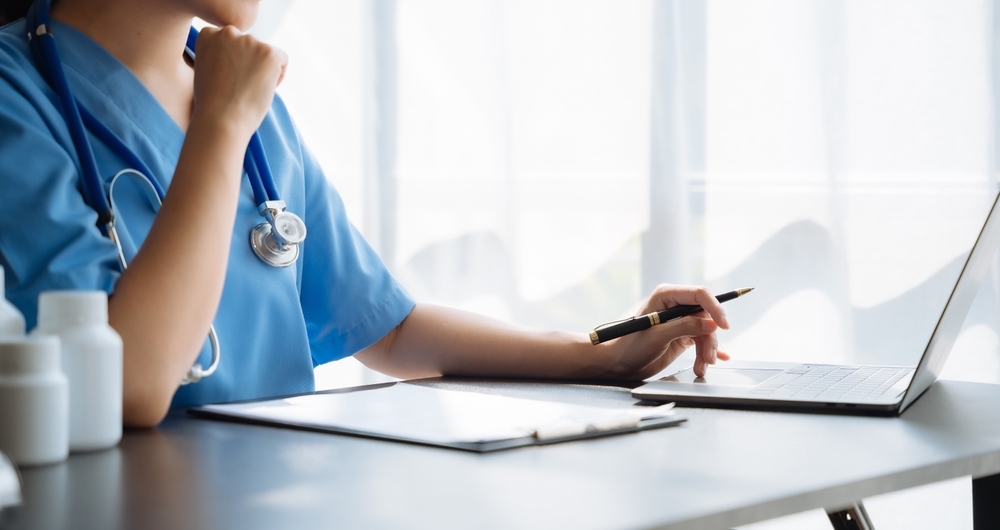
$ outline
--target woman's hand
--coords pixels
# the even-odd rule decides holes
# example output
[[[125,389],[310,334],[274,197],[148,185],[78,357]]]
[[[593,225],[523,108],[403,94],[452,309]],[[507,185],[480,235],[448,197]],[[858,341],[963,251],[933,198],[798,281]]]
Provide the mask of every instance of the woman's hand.
[[[703,287],[670,285],[664,284],[657,287],[638,313],[642,315],[664,310],[679,305],[700,305],[706,311],[657,325],[646,330],[615,339],[601,345],[608,349],[615,374],[624,379],[640,379],[649,377],[663,370],[692,345],[696,346],[695,374],[700,377],[705,376],[708,364],[715,364],[717,359],[728,360],[729,355],[719,349],[716,333],[717,328],[728,329],[729,324],[720,303]]]
[[[249,138],[260,125],[271,105],[275,90],[283,78],[288,59],[284,52],[257,40],[253,36],[242,33],[232,25],[220,28],[206,27],[201,31],[197,43],[195,68],[194,119],[203,116],[207,119],[234,125],[239,133]]]

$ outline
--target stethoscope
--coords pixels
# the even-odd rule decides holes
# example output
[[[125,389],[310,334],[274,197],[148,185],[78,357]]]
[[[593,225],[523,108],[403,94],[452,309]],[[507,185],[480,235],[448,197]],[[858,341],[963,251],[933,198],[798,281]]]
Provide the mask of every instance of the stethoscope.
[[[115,245],[122,271],[128,268],[116,226],[114,187],[121,177],[133,178],[144,185],[151,204],[157,212],[166,193],[155,179],[151,178],[152,173],[142,160],[80,103],[72,95],[52,33],[50,13],[51,0],[37,0],[30,8],[26,18],[29,44],[36,65],[42,75],[58,95],[70,134],[81,165],[82,179],[81,187],[84,199],[98,214],[98,225]],[[244,165],[260,215],[267,221],[252,228],[250,235],[250,244],[255,254],[265,263],[274,267],[288,267],[299,257],[299,246],[306,237],[306,227],[301,218],[286,210],[286,205],[280,198],[263,149],[259,135],[256,131],[251,138],[244,159]],[[121,171],[113,177],[106,196],[94,153],[86,133],[87,129],[132,167]],[[212,362],[206,370],[196,363],[188,372],[181,384],[194,383],[213,374],[219,365],[221,350],[214,324],[210,326],[209,337],[212,348]],[[192,28],[187,39],[185,53],[193,60],[198,31]]]

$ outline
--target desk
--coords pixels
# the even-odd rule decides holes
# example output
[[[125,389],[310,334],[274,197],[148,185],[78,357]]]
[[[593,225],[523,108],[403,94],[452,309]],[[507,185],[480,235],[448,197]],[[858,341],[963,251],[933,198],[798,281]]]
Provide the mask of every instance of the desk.
[[[74,456],[61,465],[25,471],[25,502],[12,528],[373,528],[633,528],[722,529],[820,507],[839,508],[861,498],[966,475],[976,478],[1000,474],[1000,386],[939,380],[901,419],[695,409],[683,409],[691,421],[680,427],[595,440],[479,454],[343,436],[221,422],[171,415],[159,429],[127,432],[118,449]],[[623,407],[634,404],[626,388],[446,380],[425,383],[439,387]],[[974,494],[977,510],[983,508],[982,494],[997,495],[994,477],[973,484],[995,484]]]

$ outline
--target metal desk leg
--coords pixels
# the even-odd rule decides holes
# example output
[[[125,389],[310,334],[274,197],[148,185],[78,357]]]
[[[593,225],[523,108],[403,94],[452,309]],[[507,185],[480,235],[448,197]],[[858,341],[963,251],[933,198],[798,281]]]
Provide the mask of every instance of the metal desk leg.
[[[973,530],[1000,529],[1000,474],[972,480],[973,508]]]
[[[863,503],[860,500],[848,507],[838,510],[827,510],[827,514],[834,530],[874,530],[874,527],[864,507]]]

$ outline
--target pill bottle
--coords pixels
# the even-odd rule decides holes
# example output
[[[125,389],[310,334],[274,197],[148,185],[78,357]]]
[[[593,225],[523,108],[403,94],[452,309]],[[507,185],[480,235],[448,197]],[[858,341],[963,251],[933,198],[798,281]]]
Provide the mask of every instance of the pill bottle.
[[[60,365],[60,342],[57,336],[38,337],[0,337],[0,449],[20,466],[26,466],[50,464],[65,460],[68,453],[68,384]]]
[[[98,450],[116,446],[122,435],[122,374],[123,350],[121,337],[108,325],[108,295],[102,291],[46,291],[39,296],[38,324],[31,335],[54,335],[60,338],[62,346],[61,365],[69,383],[69,447],[72,452]]]
[[[5,283],[4,268],[0,266],[0,337],[7,336],[13,336],[17,337],[25,335],[25,319],[18,309],[12,304],[6,300],[5,293]]]

